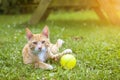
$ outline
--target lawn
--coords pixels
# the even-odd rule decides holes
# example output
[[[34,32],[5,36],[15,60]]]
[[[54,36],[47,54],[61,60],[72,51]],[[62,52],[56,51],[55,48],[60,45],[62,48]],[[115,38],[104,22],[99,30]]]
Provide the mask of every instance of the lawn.
[[[45,25],[48,25],[50,30],[50,36],[51,42],[55,43],[58,38],[64,39],[65,43],[61,49],[61,51],[65,49],[66,48],[71,48],[77,60],[77,65],[71,70],[66,70],[61,67],[58,61],[54,63],[55,62],[50,63],[54,66],[54,70],[49,71],[47,70],[35,69],[33,65],[24,65],[22,59],[22,54],[21,52],[23,47],[26,43],[27,41],[25,35],[25,28],[22,24],[21,26],[20,24],[28,20],[31,14],[27,15],[1,15],[0,18],[0,70],[0,80],[120,80],[120,26],[118,26],[107,24],[103,22],[100,22],[97,16],[94,12],[90,11],[84,11],[80,12],[76,12],[76,13],[72,12],[66,13],[68,12],[59,12],[53,13],[49,16],[48,20],[37,25],[32,26],[28,26],[34,34],[35,33],[40,33],[40,32]]]

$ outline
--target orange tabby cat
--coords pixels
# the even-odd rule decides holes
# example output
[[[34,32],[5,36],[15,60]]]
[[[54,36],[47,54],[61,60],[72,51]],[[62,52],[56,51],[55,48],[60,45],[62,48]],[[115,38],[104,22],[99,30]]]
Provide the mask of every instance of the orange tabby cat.
[[[71,49],[67,49],[65,50],[61,53],[59,53],[59,49],[62,45],[64,42],[63,40],[59,39],[57,40],[56,44],[54,44],[50,43],[49,36],[49,30],[47,26],[45,26],[42,32],[43,33],[37,34],[32,34],[32,33],[27,27],[26,30],[26,34],[28,41],[28,42],[24,47],[22,52],[23,60],[24,64],[27,64],[34,63],[34,64],[36,68],[49,69],[49,70],[54,69],[52,68],[54,67],[49,64],[45,63],[46,60],[51,58],[52,59],[56,60],[57,59],[63,55],[67,53],[72,53],[72,50]]]

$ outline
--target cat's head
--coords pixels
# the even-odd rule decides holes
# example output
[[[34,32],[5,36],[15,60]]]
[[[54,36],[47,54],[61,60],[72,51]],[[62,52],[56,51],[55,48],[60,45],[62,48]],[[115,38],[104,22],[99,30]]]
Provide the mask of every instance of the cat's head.
[[[31,50],[37,52],[45,51],[49,45],[50,41],[49,40],[49,30],[47,26],[45,26],[42,31],[42,32],[38,34],[33,34],[27,27],[26,30],[26,36],[28,40],[28,44]]]

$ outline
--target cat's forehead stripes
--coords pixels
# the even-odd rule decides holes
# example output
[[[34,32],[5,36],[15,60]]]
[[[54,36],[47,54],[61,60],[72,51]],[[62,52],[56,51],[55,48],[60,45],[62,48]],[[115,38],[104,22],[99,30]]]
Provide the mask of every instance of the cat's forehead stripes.
[[[34,34],[33,36],[33,40],[40,41],[46,38],[42,35],[40,34]]]

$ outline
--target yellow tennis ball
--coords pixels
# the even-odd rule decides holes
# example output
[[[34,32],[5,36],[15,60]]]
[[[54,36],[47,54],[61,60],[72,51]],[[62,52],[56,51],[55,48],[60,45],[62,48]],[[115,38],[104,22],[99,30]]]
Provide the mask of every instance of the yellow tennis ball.
[[[65,54],[67,55],[63,55],[60,60],[60,62],[61,66],[65,69],[73,69],[71,68],[75,67],[76,63],[76,59],[73,55],[69,54]]]

